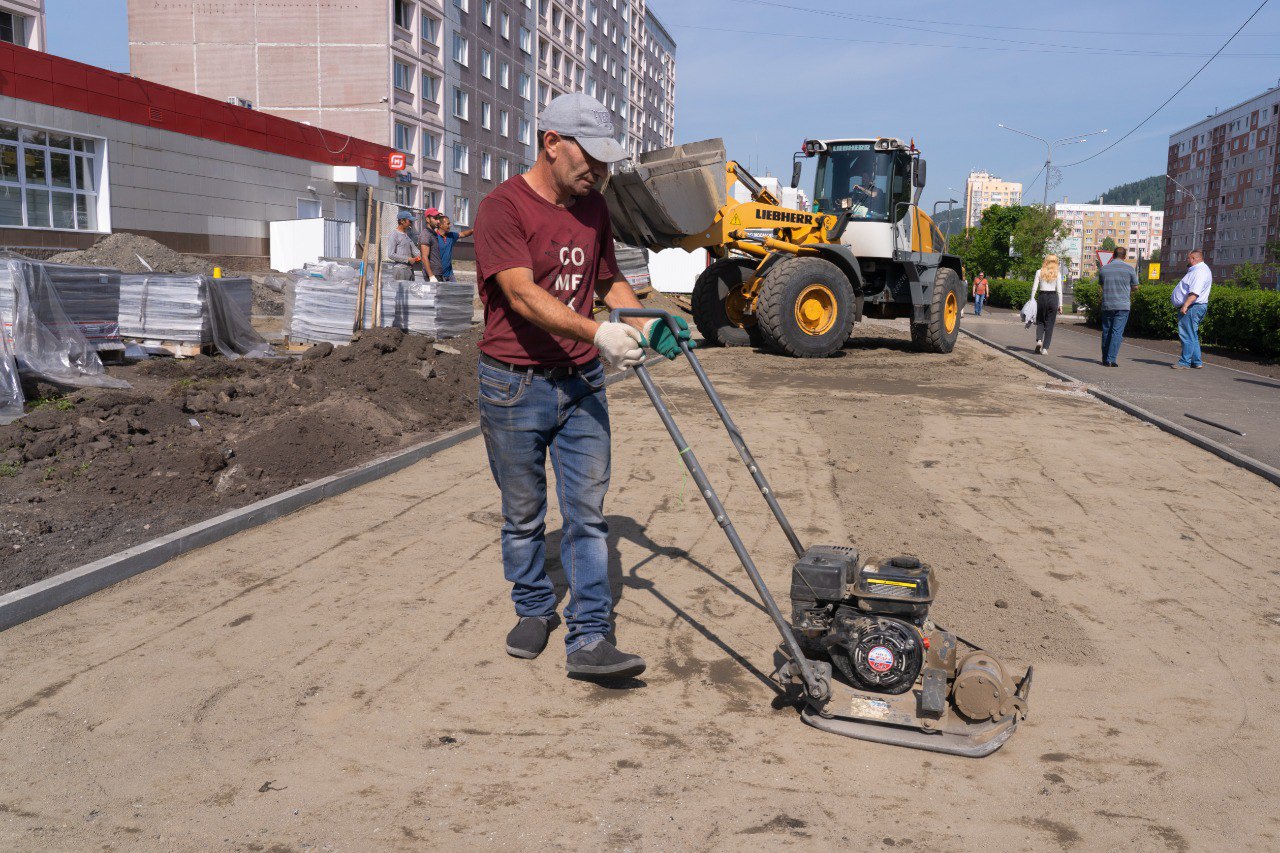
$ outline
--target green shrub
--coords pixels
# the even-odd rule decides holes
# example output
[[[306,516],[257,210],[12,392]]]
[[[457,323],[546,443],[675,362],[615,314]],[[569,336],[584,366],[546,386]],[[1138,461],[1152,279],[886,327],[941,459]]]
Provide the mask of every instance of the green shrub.
[[[1099,314],[1101,294],[1100,284],[1093,280],[1081,280],[1074,285],[1074,301],[1078,308],[1083,308],[1088,323],[1098,323],[1100,318]]]
[[[989,304],[999,307],[1011,308],[1018,311],[1030,298],[1032,284],[1030,282],[1004,279],[991,279],[989,283]]]

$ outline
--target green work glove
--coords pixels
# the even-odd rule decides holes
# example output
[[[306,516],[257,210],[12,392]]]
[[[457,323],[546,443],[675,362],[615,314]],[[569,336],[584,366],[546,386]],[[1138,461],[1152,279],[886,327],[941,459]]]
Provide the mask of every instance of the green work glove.
[[[696,348],[696,343],[692,340],[687,322],[681,317],[672,317],[680,331],[678,337],[673,333],[663,318],[654,318],[647,323],[644,330],[644,344],[669,360],[674,359],[681,353],[680,341],[686,341],[690,349]]]

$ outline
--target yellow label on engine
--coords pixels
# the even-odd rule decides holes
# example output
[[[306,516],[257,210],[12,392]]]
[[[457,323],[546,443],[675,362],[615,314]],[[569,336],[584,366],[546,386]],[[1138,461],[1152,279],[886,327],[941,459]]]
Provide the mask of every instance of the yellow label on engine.
[[[874,584],[891,585],[903,587],[914,588],[919,585],[915,582],[907,582],[879,579],[868,579],[868,584]]]

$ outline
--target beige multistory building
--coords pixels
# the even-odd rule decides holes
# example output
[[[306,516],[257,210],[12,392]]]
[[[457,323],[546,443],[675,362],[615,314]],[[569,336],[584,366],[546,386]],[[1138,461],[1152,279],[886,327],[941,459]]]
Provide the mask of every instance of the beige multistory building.
[[[974,171],[969,174],[966,185],[965,227],[975,227],[979,225],[984,211],[993,205],[1010,206],[1020,204],[1022,193],[1022,183],[1005,181],[984,171]]]
[[[397,184],[397,199],[408,207],[440,207],[459,224],[471,224],[481,198],[509,176],[526,170],[536,157],[537,114],[550,98],[567,91],[586,91],[612,111],[621,140],[636,152],[671,143],[674,127],[674,43],[641,0],[191,0],[128,0],[131,68],[135,75],[324,128],[336,150],[349,135],[392,146],[406,153],[408,164]]]
[[[1054,215],[1068,227],[1061,254],[1070,265],[1070,276],[1074,279],[1093,277],[1097,272],[1097,253],[1109,237],[1117,247],[1125,246],[1128,262],[1133,263],[1150,259],[1152,253],[1160,248],[1163,234],[1164,213],[1147,205],[1074,204],[1064,202],[1053,204]]]
[[[46,51],[46,41],[44,0],[0,0],[0,41],[6,42],[39,51]]]

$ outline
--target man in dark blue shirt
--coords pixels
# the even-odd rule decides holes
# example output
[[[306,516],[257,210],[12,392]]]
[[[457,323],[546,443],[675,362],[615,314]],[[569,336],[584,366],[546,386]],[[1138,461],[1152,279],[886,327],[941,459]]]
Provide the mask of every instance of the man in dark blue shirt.
[[[438,239],[440,257],[443,270],[442,281],[457,281],[452,266],[452,254],[455,244],[460,238],[470,236],[475,229],[465,229],[461,232],[451,231],[451,220],[447,216],[441,215],[436,220],[436,232]]]
[[[1116,247],[1113,259],[1099,269],[1099,282],[1101,290],[1101,302],[1100,306],[1102,337],[1102,365],[1114,367],[1118,366],[1117,359],[1131,307],[1131,293],[1137,289],[1138,283],[1136,272],[1133,267],[1125,263],[1126,247]]]

